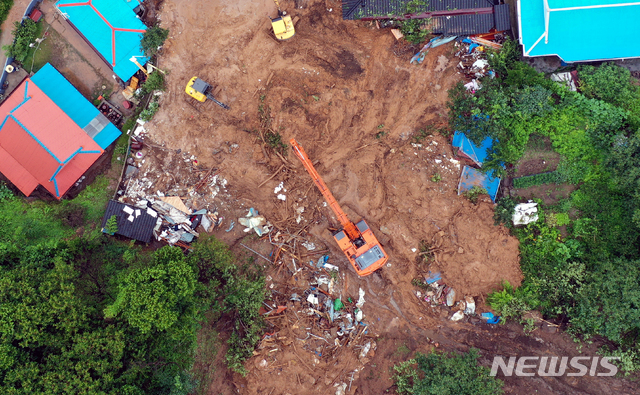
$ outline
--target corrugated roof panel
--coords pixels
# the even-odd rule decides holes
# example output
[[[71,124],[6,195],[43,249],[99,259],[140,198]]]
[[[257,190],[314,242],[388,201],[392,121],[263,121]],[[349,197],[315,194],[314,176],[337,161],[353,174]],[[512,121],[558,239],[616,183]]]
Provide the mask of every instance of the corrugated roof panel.
[[[5,122],[0,132],[0,146],[12,156],[16,162],[32,175],[39,183],[46,182],[54,174],[60,164],[48,153],[46,149],[27,133],[13,118],[9,117]]]
[[[66,164],[56,177],[57,184],[60,195],[63,196],[78,180],[95,162],[101,155],[97,153],[83,153],[75,156]],[[51,192],[55,195],[55,192]]]
[[[350,19],[354,20],[369,17],[392,16],[400,16],[405,14],[407,9],[407,5],[412,0],[343,0],[342,4],[343,8],[343,19]],[[425,3],[418,12],[438,11],[493,7],[493,3],[489,0],[425,0]]]
[[[494,26],[494,19],[493,14],[477,14],[473,15],[462,15],[443,17],[439,17],[433,18],[432,32],[437,34],[454,35],[461,35],[480,34],[489,32]]]
[[[39,183],[31,174],[14,159],[7,151],[0,147],[0,172],[7,178],[26,196],[28,196],[35,190]]]
[[[153,230],[156,224],[157,218],[147,214],[146,209],[141,209],[121,203],[116,201],[110,200],[107,205],[106,211],[102,223],[103,231],[106,226],[107,221],[114,215],[116,215],[118,232],[116,234],[146,243],[149,243],[153,237]],[[133,214],[129,214],[122,210],[126,209],[133,210]],[[133,221],[128,220],[129,216],[133,216]],[[139,210],[139,214],[137,217],[135,210]]]
[[[33,83],[29,83],[26,94],[31,98],[13,113],[17,120],[51,151],[59,160],[63,161],[70,157],[80,146],[87,150],[96,150],[101,152],[102,150],[85,132],[50,99]]]
[[[137,66],[129,60],[133,56],[141,56],[138,60],[142,65],[147,60],[140,51],[140,40],[146,27],[135,14],[129,4],[123,0],[92,0],[88,3],[75,0],[59,0],[55,5],[106,60],[120,78],[126,81],[138,71]]]
[[[67,115],[83,130],[93,119],[102,115],[97,108],[90,103],[64,76],[54,68],[51,64],[47,63],[30,79],[43,92]],[[114,141],[119,137],[121,133],[113,124],[109,123],[106,127],[91,137],[104,150]]]
[[[30,78],[34,83],[82,129],[99,113],[98,109],[89,102],[65,77],[54,68],[51,64],[48,63]]]
[[[500,5],[494,7],[494,15],[495,27],[497,31],[506,31],[511,29],[510,21],[509,4],[504,4]]]

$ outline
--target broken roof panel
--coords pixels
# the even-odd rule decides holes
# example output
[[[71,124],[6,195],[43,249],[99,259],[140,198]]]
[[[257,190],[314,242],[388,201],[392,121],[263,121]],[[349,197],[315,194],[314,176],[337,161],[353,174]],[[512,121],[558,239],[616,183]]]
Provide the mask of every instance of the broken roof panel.
[[[520,33],[519,40],[523,47],[523,54],[530,57],[556,55],[566,62],[576,62],[640,57],[640,47],[630,44],[627,40],[615,39],[621,37],[636,37],[640,32],[640,2],[627,2],[611,0],[548,0],[548,7],[545,11],[545,0],[517,1],[518,20]],[[594,26],[615,26],[615,35],[594,33]]]
[[[155,228],[157,220],[157,214],[154,210],[135,207],[112,200],[110,200],[107,205],[105,214],[102,223],[102,232],[109,233],[105,228],[108,220],[113,216],[116,216],[117,226],[117,230],[116,234],[145,243],[149,243],[153,237],[153,229]],[[151,215],[149,212],[155,213],[155,216]]]
[[[497,177],[494,177],[494,170],[491,170],[486,173],[484,173],[468,166],[464,166],[460,179],[458,189],[458,195],[471,190],[474,187],[484,188],[493,202],[495,202],[501,179]]]
[[[453,137],[452,145],[460,150],[458,151],[469,158],[480,167],[481,167],[488,155],[488,151],[493,147],[493,138],[487,137],[482,141],[480,147],[474,143],[462,132],[456,131]]]
[[[55,4],[58,9],[76,28],[105,60],[122,80],[127,81],[137,72],[138,68],[134,63],[129,60],[132,56],[139,56],[138,62],[144,64],[148,59],[141,53],[140,44],[142,33],[146,32],[146,27],[135,14],[130,4],[124,0],[60,0]]]

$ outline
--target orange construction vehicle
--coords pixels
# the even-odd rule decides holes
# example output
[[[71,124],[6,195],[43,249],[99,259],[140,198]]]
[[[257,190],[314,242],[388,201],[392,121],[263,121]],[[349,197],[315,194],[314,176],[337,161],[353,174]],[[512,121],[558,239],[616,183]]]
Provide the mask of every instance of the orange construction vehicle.
[[[381,267],[388,261],[388,257],[377,239],[367,224],[364,219],[356,224],[350,221],[314,167],[303,148],[299,145],[295,139],[291,139],[290,143],[294,152],[302,162],[309,174],[340,222],[342,228],[333,235],[338,245],[354,268],[358,275],[365,276],[371,274]]]

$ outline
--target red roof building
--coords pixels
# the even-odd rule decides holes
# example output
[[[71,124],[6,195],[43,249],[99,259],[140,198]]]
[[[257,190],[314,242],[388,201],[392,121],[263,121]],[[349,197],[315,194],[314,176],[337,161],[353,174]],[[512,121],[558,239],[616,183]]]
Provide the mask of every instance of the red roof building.
[[[104,150],[30,79],[26,79],[0,106],[0,172],[28,197],[40,184],[58,199],[62,198],[65,194],[102,154]]]

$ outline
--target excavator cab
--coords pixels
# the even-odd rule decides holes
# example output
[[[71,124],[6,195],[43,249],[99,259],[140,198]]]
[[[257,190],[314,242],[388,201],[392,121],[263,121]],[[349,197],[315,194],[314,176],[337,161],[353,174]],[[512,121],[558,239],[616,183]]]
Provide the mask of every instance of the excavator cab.
[[[373,273],[376,270],[384,265],[388,259],[377,239],[364,219],[355,224],[361,236],[353,239],[349,238],[344,230],[340,230],[334,234],[334,238],[341,249],[345,254],[360,276],[362,276]]]
[[[212,86],[208,83],[201,79],[195,76],[190,79],[184,91],[191,97],[199,102],[204,103],[208,99],[212,101],[221,107],[228,110],[229,106],[219,101],[215,98],[211,92]]]
[[[270,18],[272,26],[273,32],[277,40],[283,41],[292,38],[295,34],[295,26],[294,28],[295,21],[286,12],[281,10],[278,1],[274,0],[275,3],[278,9],[278,18]]]
[[[197,77],[193,77],[186,86],[185,91],[187,94],[200,102],[205,102],[207,98],[207,94],[211,91],[211,85],[202,80]]]
[[[303,148],[299,145],[295,139],[291,139],[290,143],[293,151],[298,157],[320,191],[330,207],[334,212],[342,228],[333,234],[334,239],[347,258],[354,268],[357,274],[361,276],[366,276],[373,273],[384,265],[388,261],[388,257],[377,239],[363,218],[357,224],[350,221],[316,170]]]

